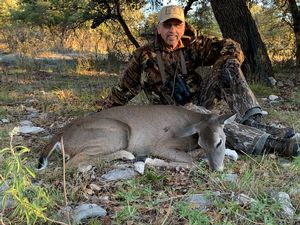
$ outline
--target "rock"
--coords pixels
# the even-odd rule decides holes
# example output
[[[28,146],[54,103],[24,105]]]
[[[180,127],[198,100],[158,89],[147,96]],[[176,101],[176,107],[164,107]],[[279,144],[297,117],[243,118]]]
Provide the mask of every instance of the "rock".
[[[106,216],[107,213],[106,210],[99,206],[95,204],[83,204],[81,205],[76,207],[72,213],[73,222],[76,224],[78,224],[89,218],[98,217],[102,217]]]
[[[19,126],[21,127],[16,127],[17,130],[19,134],[23,135],[26,134],[24,135],[29,134],[36,134],[42,132],[46,131],[45,130],[44,128],[32,126]]]
[[[101,196],[99,198],[98,196],[98,200],[103,204],[105,204],[109,203],[109,196]]]
[[[119,169],[115,169],[103,175],[102,175],[100,179],[106,181],[114,181],[128,179],[133,177],[137,175],[137,174],[134,169],[130,168],[121,168]]]
[[[27,107],[24,109],[28,112],[33,113],[38,113],[38,110],[37,110],[32,107]]]
[[[250,197],[245,194],[241,193],[242,194],[239,194],[236,198],[237,203],[242,206],[247,206],[256,201],[256,200]]]
[[[296,185],[290,188],[289,195],[294,196],[299,196],[300,194],[300,184],[296,184]]]
[[[277,82],[275,78],[273,77],[269,77],[269,81],[270,81],[272,86],[275,86]]]
[[[288,218],[293,218],[295,214],[296,210],[293,206],[290,200],[290,198],[288,194],[284,192],[279,192],[277,193],[272,193],[271,195],[273,199],[279,203],[280,203],[282,210],[282,215]]]
[[[278,81],[277,84],[278,87],[283,87],[284,85],[285,84],[281,81]]]
[[[33,126],[33,123],[31,121],[27,120],[22,120],[24,121],[20,121],[20,126]]]
[[[101,189],[101,187],[93,183],[92,183],[89,185],[92,190],[96,191],[100,191]]]
[[[278,163],[282,168],[287,169],[292,165],[292,164],[291,160],[289,160],[285,158],[279,157],[278,159]]]
[[[285,84],[290,87],[294,87],[295,85],[293,81],[288,79],[285,81]]]
[[[238,159],[238,155],[236,151],[235,150],[227,149],[229,148],[225,149],[225,155],[230,159],[234,161],[236,161]]]
[[[274,101],[279,100],[279,97],[275,95],[269,95],[268,97],[269,101]]]
[[[142,175],[144,174],[145,167],[145,163],[140,161],[139,162],[135,162],[134,165],[134,167],[135,171],[136,171]]]
[[[223,178],[224,181],[227,181],[235,183],[237,181],[238,175],[233,173],[227,173],[229,174],[225,174]]]
[[[4,118],[0,120],[2,121],[0,122],[5,123],[10,123],[10,120],[5,118]]]
[[[209,194],[205,194],[199,193],[201,194],[195,194],[191,195],[184,199],[187,202],[191,204],[194,208],[205,209],[211,206],[214,199],[216,197],[220,195],[220,192],[212,192]]]

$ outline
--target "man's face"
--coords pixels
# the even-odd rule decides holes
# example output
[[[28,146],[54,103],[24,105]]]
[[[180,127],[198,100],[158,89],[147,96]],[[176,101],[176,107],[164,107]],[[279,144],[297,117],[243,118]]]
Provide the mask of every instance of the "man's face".
[[[157,29],[158,33],[159,34],[160,34],[162,38],[168,46],[169,47],[172,49],[173,49],[177,46],[179,41],[183,35],[185,30],[185,23],[179,20],[175,19],[171,19],[159,24]]]

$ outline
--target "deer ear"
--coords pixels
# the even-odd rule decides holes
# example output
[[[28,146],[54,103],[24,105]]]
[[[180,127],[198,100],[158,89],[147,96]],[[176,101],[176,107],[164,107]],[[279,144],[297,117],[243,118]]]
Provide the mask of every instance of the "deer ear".
[[[224,114],[226,115],[222,115],[218,117],[218,120],[220,123],[226,125],[224,124],[229,124],[233,122],[236,118],[236,114],[232,115],[233,114]]]
[[[177,132],[176,135],[178,137],[187,137],[192,135],[196,133],[197,133],[198,129],[196,129],[197,124],[194,124],[190,126],[182,129]]]

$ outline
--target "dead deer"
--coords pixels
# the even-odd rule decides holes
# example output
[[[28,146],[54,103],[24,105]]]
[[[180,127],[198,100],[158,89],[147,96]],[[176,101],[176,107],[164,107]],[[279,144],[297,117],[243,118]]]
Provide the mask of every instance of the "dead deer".
[[[109,160],[123,158],[125,152],[132,156],[154,156],[174,162],[186,163],[191,166],[195,160],[188,152],[192,151],[200,147],[204,149],[208,157],[209,165],[212,170],[222,170],[225,151],[225,143],[226,139],[223,129],[224,125],[233,121],[236,116],[223,115],[219,116],[211,113],[207,114],[191,111],[179,106],[163,105],[154,105],[132,106],[127,105],[112,108],[91,114],[73,121],[61,130],[59,134],[55,135],[42,152],[39,161],[38,169],[43,169],[47,166],[49,157],[54,149],[60,146],[60,139],[63,135],[65,155],[69,158],[66,166],[78,166],[82,163],[88,162],[90,164],[97,159],[102,159]]]

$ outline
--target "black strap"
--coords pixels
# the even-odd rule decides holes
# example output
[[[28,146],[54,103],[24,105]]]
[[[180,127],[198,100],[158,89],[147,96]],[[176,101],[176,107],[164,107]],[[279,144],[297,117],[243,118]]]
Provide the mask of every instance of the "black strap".
[[[164,63],[163,63],[161,54],[160,50],[157,50],[156,52],[158,64],[162,80],[163,84],[165,84],[166,80],[165,68]]]
[[[183,75],[187,75],[187,71],[186,64],[184,56],[182,49],[180,49],[180,57],[181,63],[182,73]]]

